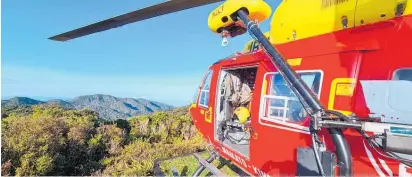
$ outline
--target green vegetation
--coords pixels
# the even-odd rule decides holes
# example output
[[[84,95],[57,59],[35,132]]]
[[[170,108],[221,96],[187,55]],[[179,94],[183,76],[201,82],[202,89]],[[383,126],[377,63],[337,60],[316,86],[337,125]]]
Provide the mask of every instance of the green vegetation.
[[[71,175],[135,175],[142,176],[153,175],[153,160],[161,158],[165,158],[205,149],[205,143],[193,124],[190,117],[187,113],[187,108],[181,108],[166,112],[157,112],[150,115],[135,117],[126,120],[106,121],[98,119],[98,113],[87,110],[73,110],[51,105],[36,105],[29,107],[2,108],[2,144],[1,151],[2,175],[32,176],[41,175],[66,176]],[[189,172],[193,171],[198,162],[188,159],[181,159],[176,162],[181,165],[176,167],[183,171],[183,162],[189,162]],[[171,162],[162,163],[162,167],[170,171]]]

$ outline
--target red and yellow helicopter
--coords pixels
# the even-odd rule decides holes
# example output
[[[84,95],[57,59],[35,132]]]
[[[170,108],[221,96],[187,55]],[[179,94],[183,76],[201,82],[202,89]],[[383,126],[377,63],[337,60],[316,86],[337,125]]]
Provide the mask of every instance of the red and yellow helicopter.
[[[194,123],[214,150],[209,159],[200,159],[201,164],[194,174],[198,176],[206,167],[218,175],[222,174],[209,164],[217,155],[232,161],[249,175],[256,176],[412,176],[412,107],[409,103],[412,99],[412,51],[409,46],[412,39],[412,0],[283,0],[272,15],[271,7],[264,0],[226,0],[208,15],[209,28],[223,37],[223,45],[229,37],[235,37],[247,32],[254,38],[246,44],[244,50],[216,62],[209,67],[197,91],[190,109]],[[60,42],[102,31],[165,14],[218,2],[223,0],[172,0],[138,10],[49,38]],[[271,17],[270,30],[264,34],[259,28],[258,24]]]

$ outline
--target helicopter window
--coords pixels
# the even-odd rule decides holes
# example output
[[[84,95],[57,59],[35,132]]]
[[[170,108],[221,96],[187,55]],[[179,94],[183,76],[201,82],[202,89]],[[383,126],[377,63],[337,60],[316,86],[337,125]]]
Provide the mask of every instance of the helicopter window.
[[[400,69],[395,71],[394,73],[393,80],[401,80],[412,81],[412,68],[407,68],[409,69]]]
[[[270,90],[268,90],[269,93],[264,96],[264,102],[265,108],[263,117],[270,119],[279,119],[283,121],[294,122],[299,122],[303,121],[306,117],[306,113],[302,105],[296,96],[293,92],[287,85],[279,73],[269,75],[268,80],[270,84]],[[321,83],[321,72],[314,72],[298,72],[299,75],[304,82],[311,88],[315,95],[319,94]]]
[[[213,71],[214,70],[209,70],[206,77],[202,87],[201,90],[199,105],[203,107],[208,107],[209,99],[209,95],[211,80],[212,75]]]
[[[199,93],[200,86],[195,88],[197,89],[196,90],[193,96],[192,100],[192,104],[194,104],[198,101],[197,100]]]

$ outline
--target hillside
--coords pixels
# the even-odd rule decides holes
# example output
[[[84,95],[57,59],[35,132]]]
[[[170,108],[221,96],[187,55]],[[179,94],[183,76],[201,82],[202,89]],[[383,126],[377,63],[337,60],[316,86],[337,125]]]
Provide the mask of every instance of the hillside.
[[[74,106],[70,102],[58,99],[51,99],[53,100],[49,100],[45,103],[51,105],[58,105],[62,107],[70,109],[74,109]]]
[[[107,121],[97,118],[98,114],[94,111],[65,109],[57,105],[42,104],[30,106],[24,105],[16,107],[7,114],[2,115],[1,132],[2,147],[1,170],[2,176],[40,176],[44,175],[53,176],[149,176],[154,174],[153,166],[155,160],[181,155],[191,152],[198,152],[202,151],[201,156],[205,158],[209,155],[206,150],[206,143],[194,125],[187,107],[175,108],[165,111],[113,121]],[[176,168],[181,176],[191,176],[199,164],[193,156],[185,156],[176,159],[163,161],[159,165],[166,176],[173,176],[171,168]],[[237,176],[243,172],[228,161],[220,159],[212,163],[228,176]],[[206,169],[200,176],[211,176],[210,172]]]
[[[45,102],[29,98],[25,97],[15,97],[8,100],[2,100],[1,103],[2,106],[9,106],[7,107],[15,106],[19,106],[23,105],[28,106],[40,104],[44,104]]]
[[[110,95],[97,94],[93,95],[86,95],[77,97],[71,100],[62,100],[56,99],[45,102],[25,97],[15,97],[8,100],[2,100],[2,108],[7,108],[19,106],[27,106],[43,104],[49,104],[58,105],[65,108],[82,110],[80,109],[89,109],[95,111],[99,114],[99,118],[109,120],[113,120],[121,118],[126,118],[139,115],[148,114],[159,111],[168,110],[174,107],[163,103],[162,103],[139,98],[140,99],[128,98],[121,98],[112,96]]]
[[[2,130],[1,139],[2,143],[1,154],[1,172],[2,176],[81,176],[125,176],[149,176],[153,175],[153,163],[155,159],[166,158],[191,152],[205,150],[205,143],[196,129],[187,113],[187,107],[172,111],[158,112],[148,115],[134,117],[127,120],[107,121],[97,118],[96,112],[85,110],[67,110],[57,106],[45,104],[31,106],[33,112],[23,115],[11,114],[3,119],[1,125]]]

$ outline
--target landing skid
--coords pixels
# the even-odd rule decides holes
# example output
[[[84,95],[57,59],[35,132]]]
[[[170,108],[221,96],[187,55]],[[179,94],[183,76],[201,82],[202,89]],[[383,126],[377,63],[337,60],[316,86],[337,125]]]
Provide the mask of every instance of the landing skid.
[[[199,163],[199,165],[196,170],[193,174],[192,176],[200,176],[201,173],[206,169],[214,176],[228,176],[225,174],[212,164],[213,161],[219,158],[219,154],[215,151],[209,152],[209,157],[205,159],[200,156],[199,154],[207,151],[200,151],[202,152],[197,152],[185,154],[168,158],[159,159],[155,160],[154,165],[154,176],[167,176],[162,170],[160,167],[160,163],[167,160],[171,160],[183,157],[192,156],[196,158]],[[174,177],[178,177],[180,176],[178,171],[175,167],[171,167],[171,171],[172,171]],[[238,175],[243,176],[244,172],[242,172]]]

